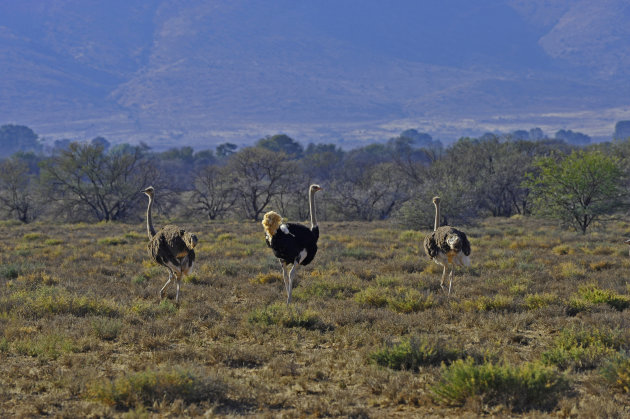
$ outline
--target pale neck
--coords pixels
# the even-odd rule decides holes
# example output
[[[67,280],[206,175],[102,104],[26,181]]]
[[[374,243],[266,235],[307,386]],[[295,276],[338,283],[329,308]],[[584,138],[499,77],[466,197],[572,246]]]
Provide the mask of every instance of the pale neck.
[[[154,235],[155,237],[156,232],[153,226],[152,220],[152,216],[151,211],[153,203],[153,197],[149,195],[149,201],[147,211],[147,231],[149,238],[153,238]]]
[[[436,203],[434,204],[436,209],[435,214],[434,230],[435,232],[438,228],[440,224],[440,214],[439,203]]]
[[[310,216],[311,218],[311,229],[312,229],[317,226],[317,223],[314,198],[315,190],[313,189],[314,190],[310,190],[309,197]]]

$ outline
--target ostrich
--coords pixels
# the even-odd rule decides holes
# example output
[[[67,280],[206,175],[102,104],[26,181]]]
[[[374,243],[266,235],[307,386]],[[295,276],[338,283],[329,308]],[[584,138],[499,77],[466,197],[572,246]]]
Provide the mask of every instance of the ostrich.
[[[630,245],[630,239],[628,239],[623,242],[629,245]]]
[[[444,290],[444,280],[446,276],[447,268],[450,268],[448,292],[450,296],[454,266],[470,266],[470,261],[469,257],[471,250],[469,241],[464,233],[450,226],[439,226],[440,222],[440,212],[439,205],[441,199],[437,196],[432,199],[435,206],[435,216],[434,231],[426,236],[424,240],[424,248],[427,255],[436,263],[444,267],[440,285]]]
[[[196,245],[198,240],[195,234],[189,233],[175,225],[166,225],[160,231],[156,232],[153,226],[151,211],[154,198],[154,188],[151,186],[141,191],[147,195],[149,199],[147,211],[147,231],[150,240],[147,247],[149,254],[154,261],[168,269],[169,273],[169,277],[167,281],[160,290],[160,298],[163,298],[165,289],[171,282],[174,275],[177,288],[176,295],[176,304],[179,306],[180,282],[183,277],[191,272],[195,258],[195,253],[193,249]]]
[[[295,281],[295,285],[297,285],[296,277],[298,265],[307,266],[313,259],[317,251],[317,244],[319,233],[315,212],[314,193],[322,189],[319,185],[311,185],[309,189],[309,201],[311,225],[310,229],[304,225],[292,223],[282,224],[282,217],[274,211],[267,212],[264,216],[262,222],[266,235],[265,239],[268,246],[272,248],[274,254],[278,259],[282,268],[283,278],[287,294],[287,304],[291,302],[292,289]],[[290,272],[287,274],[286,270],[288,265],[292,265]]]

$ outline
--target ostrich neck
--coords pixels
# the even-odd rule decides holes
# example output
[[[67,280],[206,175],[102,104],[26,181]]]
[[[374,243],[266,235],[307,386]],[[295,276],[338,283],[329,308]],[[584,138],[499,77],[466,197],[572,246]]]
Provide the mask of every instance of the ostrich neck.
[[[436,209],[435,214],[434,231],[438,231],[437,230],[440,224],[440,214],[439,203],[436,203],[435,206]]]
[[[150,195],[149,197],[149,201],[147,211],[147,229],[148,235],[151,240],[156,233],[156,232],[153,226],[152,219],[151,208],[152,210],[153,199]]]
[[[311,190],[309,194],[309,205],[310,209],[311,225],[311,229],[312,229],[317,226],[317,221],[315,211],[315,205],[314,198],[315,190]]]

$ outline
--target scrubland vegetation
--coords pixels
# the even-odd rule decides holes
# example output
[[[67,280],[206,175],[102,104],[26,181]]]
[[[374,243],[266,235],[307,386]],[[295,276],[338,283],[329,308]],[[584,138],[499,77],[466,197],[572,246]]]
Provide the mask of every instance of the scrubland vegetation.
[[[174,306],[174,288],[169,289],[168,298],[159,302],[158,291],[167,278],[166,270],[152,263],[146,253],[146,228],[141,223],[55,224],[2,222],[0,241],[0,408],[4,416],[110,416],[127,417],[220,415],[269,417],[282,416],[408,417],[466,415],[584,417],[628,417],[630,413],[630,294],[628,249],[621,239],[630,234],[630,222],[593,223],[587,236],[519,215],[509,218],[486,218],[465,229],[472,244],[472,268],[457,270],[450,297],[439,288],[441,268],[426,257],[421,247],[426,230],[406,230],[391,222],[321,222],[320,248],[314,262],[301,270],[291,305],[287,305],[279,264],[265,245],[261,223],[220,221],[189,224],[183,219],[176,222],[199,236],[195,271],[183,285],[181,307]]]

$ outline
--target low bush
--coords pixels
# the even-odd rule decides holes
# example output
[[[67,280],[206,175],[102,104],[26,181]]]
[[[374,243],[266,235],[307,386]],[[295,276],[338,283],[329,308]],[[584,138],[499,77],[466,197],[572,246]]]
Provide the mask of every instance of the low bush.
[[[516,411],[522,411],[534,409],[541,409],[546,410],[554,407],[560,394],[568,388],[567,380],[553,368],[535,363],[528,363],[518,366],[513,366],[505,363],[497,364],[491,363],[475,364],[472,358],[464,360],[457,360],[448,366],[443,365],[441,381],[434,389],[437,399],[447,404],[456,405],[463,405],[469,398],[480,397],[483,403],[489,405],[496,405],[503,404]]]
[[[150,406],[157,402],[181,400],[187,404],[204,401],[219,402],[224,398],[228,388],[221,380],[201,375],[189,369],[175,368],[162,370],[148,370],[127,375],[109,382],[96,382],[89,386],[87,393],[88,397],[119,408],[129,408],[141,406]]]
[[[254,310],[249,316],[249,322],[271,326],[276,325],[289,328],[298,327],[309,329],[318,329],[325,328],[317,314],[310,310],[303,310],[292,305],[288,305],[284,303],[276,303],[261,309]]]
[[[606,365],[602,368],[602,374],[609,384],[613,387],[625,393],[630,393],[630,354],[626,352],[621,352],[616,356]]]
[[[562,369],[571,368],[578,370],[582,370],[596,368],[603,360],[612,356],[620,349],[624,342],[620,332],[614,331],[589,330],[578,328],[570,328],[563,330],[553,343],[553,347],[542,354],[542,361],[546,364],[551,365],[555,365]]]
[[[413,337],[394,345],[388,344],[382,349],[375,352],[370,355],[370,361],[382,366],[399,370],[409,370],[413,371],[417,370],[424,365],[438,365],[443,362],[449,363],[463,356],[461,351],[447,348],[442,344],[435,342],[430,342],[426,339],[421,339]]]

